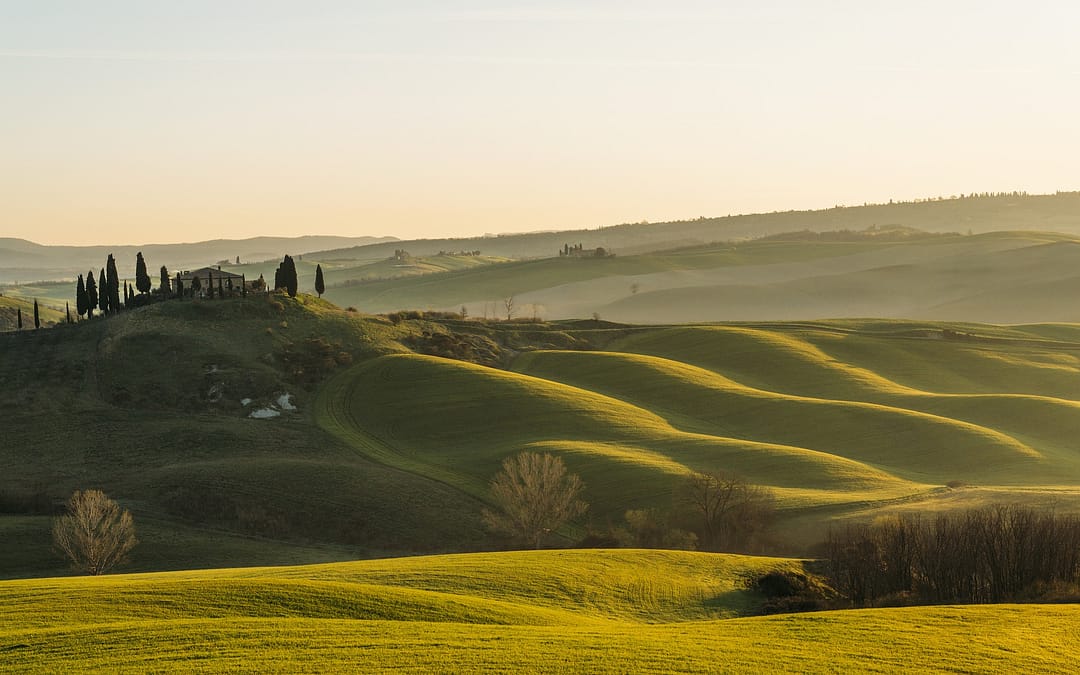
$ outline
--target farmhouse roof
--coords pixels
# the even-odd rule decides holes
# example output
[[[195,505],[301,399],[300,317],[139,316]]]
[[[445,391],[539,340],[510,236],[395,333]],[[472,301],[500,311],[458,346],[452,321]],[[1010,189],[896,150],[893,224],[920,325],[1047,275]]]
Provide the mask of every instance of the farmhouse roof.
[[[219,279],[226,281],[230,279],[241,280],[242,275],[222,270],[218,267],[210,267],[208,266],[194,270],[181,272],[180,275],[181,280],[189,280],[195,277],[206,278],[212,274],[215,279]]]

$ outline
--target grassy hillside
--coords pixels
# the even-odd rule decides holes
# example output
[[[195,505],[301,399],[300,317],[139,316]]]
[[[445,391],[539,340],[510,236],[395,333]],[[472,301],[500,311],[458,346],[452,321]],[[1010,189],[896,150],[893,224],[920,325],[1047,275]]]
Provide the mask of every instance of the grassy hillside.
[[[143,542],[133,569],[173,569],[263,562],[333,560],[387,551],[468,550],[481,545],[479,506],[473,499],[430,480],[374,463],[311,424],[307,416],[322,369],[340,367],[306,342],[315,335],[332,348],[329,353],[359,359],[402,348],[394,338],[409,332],[384,320],[363,319],[307,297],[303,301],[251,298],[224,302],[170,302],[70,327],[0,337],[0,401],[5,411],[4,438],[0,460],[0,531],[21,548],[4,552],[2,573],[7,576],[64,572],[64,564],[51,552],[48,533],[51,506],[77,488],[99,487],[136,513]],[[254,420],[249,414],[259,409],[276,409],[280,417]],[[287,393],[296,411],[284,410],[278,399]]]
[[[1080,508],[1080,457],[1074,442],[1080,429],[1080,327],[1068,324],[1013,326],[877,320],[639,327],[593,321],[530,323],[384,318],[345,311],[311,297],[163,303],[69,327],[0,337],[0,403],[5,409],[5,443],[0,454],[0,533],[18,545],[0,554],[0,576],[62,574],[64,564],[49,550],[49,518],[57,503],[76,488],[101,487],[135,513],[143,541],[131,570],[148,570],[336,560],[396,552],[475,550],[498,545],[481,527],[488,482],[505,458],[524,449],[557,453],[586,482],[587,520],[562,532],[564,543],[619,523],[628,508],[670,509],[676,488],[690,471],[719,470],[737,473],[773,492],[780,510],[779,530],[770,550],[805,553],[831,522],[909,508],[951,508],[999,499]]]
[[[406,559],[287,568],[234,569],[96,578],[0,582],[0,631],[6,667],[39,672],[179,669],[217,671],[518,672],[529,670],[610,672],[705,671],[894,672],[929,669],[1042,672],[1067,670],[1080,643],[1075,630],[1080,611],[1071,606],[1020,605],[886,609],[753,617],[763,599],[746,590],[746,580],[770,570],[799,569],[797,561],[671,552],[584,551],[507,553]]]

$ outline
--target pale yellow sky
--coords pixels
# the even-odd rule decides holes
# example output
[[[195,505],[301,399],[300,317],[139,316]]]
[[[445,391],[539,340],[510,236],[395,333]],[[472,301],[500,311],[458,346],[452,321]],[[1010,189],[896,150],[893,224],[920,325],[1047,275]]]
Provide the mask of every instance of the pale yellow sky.
[[[1070,2],[916,2],[884,4],[848,1],[668,2],[497,3],[288,1],[83,2],[0,3],[0,234],[49,244],[147,243],[274,235],[329,234],[428,237],[583,227],[997,190],[1053,191],[1080,188],[1080,51],[1073,48],[1080,7]]]

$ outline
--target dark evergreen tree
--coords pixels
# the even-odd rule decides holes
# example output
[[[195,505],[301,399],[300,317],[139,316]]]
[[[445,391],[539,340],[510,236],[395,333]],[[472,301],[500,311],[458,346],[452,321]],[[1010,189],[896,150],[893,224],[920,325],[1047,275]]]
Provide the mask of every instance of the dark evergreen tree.
[[[94,311],[97,307],[99,301],[95,277],[91,269],[88,274],[86,282],[87,304],[87,318],[92,319]]]
[[[98,304],[99,308],[103,314],[108,314],[110,310],[111,298],[108,282],[106,278],[105,268],[101,268],[99,276],[98,289]]]
[[[225,297],[222,280],[219,275],[218,282],[218,295],[219,299],[224,299]]]
[[[21,308],[17,308],[17,330],[21,330],[23,325],[22,320]]]
[[[290,297],[295,297],[298,290],[297,271],[292,257],[285,254],[283,262],[283,279],[284,285]]]
[[[38,301],[35,298],[34,303],[34,320],[35,330],[39,329],[41,325],[39,311]]]
[[[88,298],[83,276],[84,275],[79,275],[77,283],[76,295],[77,303],[77,313],[80,318],[87,313]]]
[[[212,271],[208,273],[208,285],[207,294],[210,299],[214,299],[215,295],[214,282]]]
[[[276,291],[284,288],[283,273],[283,262],[275,270],[274,290]]]
[[[246,276],[242,274],[241,287],[241,297],[246,298],[247,293]]]
[[[120,308],[120,283],[115,260],[112,254],[109,254],[107,260],[107,277],[109,292],[109,306],[111,311],[118,311]]]
[[[163,265],[160,270],[159,292],[164,296],[170,295],[172,291],[170,283],[170,276],[166,266]]]
[[[176,297],[182,300],[184,297],[185,291],[183,282],[178,273],[176,280]]]
[[[197,275],[192,277],[192,292],[193,296],[197,296],[201,290],[201,281]]]
[[[319,297],[325,292],[325,286],[323,274],[321,267],[321,264],[317,264],[315,278],[315,289]]]
[[[72,322],[70,311],[70,304],[67,300],[65,303],[65,311],[66,323],[71,324]]]
[[[137,252],[135,286],[141,294],[147,293],[151,290],[152,284],[151,279],[148,274],[145,261],[141,252]]]

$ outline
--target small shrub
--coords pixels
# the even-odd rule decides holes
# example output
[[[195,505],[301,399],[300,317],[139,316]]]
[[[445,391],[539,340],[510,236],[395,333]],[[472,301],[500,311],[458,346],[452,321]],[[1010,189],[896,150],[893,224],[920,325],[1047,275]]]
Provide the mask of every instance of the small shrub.
[[[749,587],[765,596],[766,601],[762,607],[763,614],[788,613],[825,610],[831,608],[831,590],[815,578],[804,573],[790,570],[773,570],[750,580]]]

